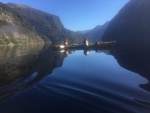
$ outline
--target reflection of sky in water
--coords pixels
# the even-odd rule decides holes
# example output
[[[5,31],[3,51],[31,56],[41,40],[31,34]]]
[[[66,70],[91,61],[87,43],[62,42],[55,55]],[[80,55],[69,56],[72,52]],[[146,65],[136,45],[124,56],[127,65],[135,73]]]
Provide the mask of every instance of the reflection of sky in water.
[[[71,79],[73,76],[67,74],[68,73],[76,74],[75,79],[76,78],[77,80],[79,76],[77,75],[79,74],[83,74],[81,75],[85,77],[98,78],[102,80],[104,79],[107,81],[111,81],[118,82],[121,84],[127,84],[133,86],[133,85],[137,86],[139,84],[143,83],[147,83],[147,80],[135,73],[127,70],[121,67],[120,66],[114,58],[114,57],[110,55],[106,55],[105,53],[99,53],[93,52],[95,51],[90,52],[90,54],[86,56],[83,53],[83,51],[79,51],[72,54],[68,54],[70,55],[66,58],[65,59],[62,67],[57,69],[53,72],[53,74],[58,73],[60,71],[64,73],[66,72],[66,75],[65,74],[58,77],[67,77],[63,79]]]
[[[65,112],[70,113],[74,112],[75,113],[96,113],[109,111],[118,112],[122,112],[122,111],[126,113],[130,112],[134,112],[149,113],[150,108],[149,108],[148,104],[144,104],[140,102],[150,102],[150,98],[149,100],[150,93],[146,91],[139,87],[139,84],[143,84],[148,83],[146,79],[135,73],[127,70],[119,66],[119,65],[113,56],[102,53],[97,53],[91,50],[89,55],[84,55],[84,51],[77,51],[71,54],[70,54],[65,58],[61,67],[54,69],[52,73],[46,76],[41,80],[33,85],[25,89],[18,92],[6,99],[2,102],[0,102],[0,112],[5,113],[35,113],[33,112],[40,113],[50,113],[48,112],[56,113]]]
[[[91,51],[86,57],[83,53],[83,51],[76,51],[75,53],[69,54],[69,56],[64,59],[64,62],[62,67],[55,69],[51,75],[42,80],[42,84],[46,84],[48,82],[55,82],[56,84],[67,85],[71,87],[77,87],[75,86],[70,86],[74,83],[79,84],[78,88],[80,88],[80,84],[82,84],[88,87],[92,87],[96,89],[104,90],[108,90],[109,91],[132,99],[137,98],[139,98],[145,101],[150,101],[149,99],[147,100],[148,95],[149,97],[149,92],[146,91],[139,87],[139,84],[146,84],[148,81],[146,79],[135,73],[127,70],[121,67],[120,66],[114,58],[114,57],[110,55],[106,55],[105,53],[97,53],[93,51]]]

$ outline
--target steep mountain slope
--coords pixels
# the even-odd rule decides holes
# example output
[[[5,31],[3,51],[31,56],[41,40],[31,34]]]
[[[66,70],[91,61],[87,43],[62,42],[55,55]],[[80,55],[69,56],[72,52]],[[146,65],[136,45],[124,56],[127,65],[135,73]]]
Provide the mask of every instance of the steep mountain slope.
[[[141,75],[149,80],[149,82],[146,83],[148,84],[140,85],[140,87],[141,87],[149,91],[150,91],[150,70],[149,71],[150,62],[149,57],[150,59],[150,6],[150,0],[130,0],[120,11],[113,19],[109,24],[102,38],[103,41],[117,40],[117,45],[116,52],[112,53],[112,54],[121,66],[125,68]]]
[[[150,46],[150,6],[150,0],[130,0],[129,3],[127,3],[113,19],[109,24],[102,38],[102,40],[106,41],[115,40],[117,41],[118,48],[119,50],[136,51],[145,51],[149,50]]]
[[[28,6],[17,4],[12,3],[8,3],[7,5],[14,9],[17,12],[26,20],[33,26],[34,26],[35,30],[47,37],[55,44],[55,43],[59,43],[63,42],[67,37],[70,42],[74,42],[77,43],[80,39],[81,37],[85,37],[84,36],[80,34],[76,34],[73,32],[64,28],[63,24],[61,22],[59,17],[36,9],[34,9]],[[75,36],[77,35],[78,37]]]
[[[6,5],[2,3],[0,3],[0,45],[9,45],[20,44],[37,43],[44,43],[44,36],[42,40],[41,36],[32,28],[32,26],[25,21],[21,16],[20,18],[20,15],[11,8]]]
[[[84,34],[88,37],[91,37],[91,39],[93,42],[100,41],[101,41],[102,35],[103,37],[104,32],[106,29],[109,23],[110,22],[107,22],[103,25],[99,25],[94,28],[95,29],[90,30],[86,33]]]

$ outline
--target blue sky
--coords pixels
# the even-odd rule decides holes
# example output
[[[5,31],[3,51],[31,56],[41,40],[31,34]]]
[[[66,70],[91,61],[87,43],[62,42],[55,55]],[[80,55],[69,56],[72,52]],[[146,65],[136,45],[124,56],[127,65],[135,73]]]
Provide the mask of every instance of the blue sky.
[[[7,3],[12,2],[14,3],[25,4],[37,9],[59,16],[65,28],[75,31],[80,30],[86,30],[94,28],[95,26],[104,24],[107,21],[111,20],[118,12],[129,0],[1,0],[0,2]]]

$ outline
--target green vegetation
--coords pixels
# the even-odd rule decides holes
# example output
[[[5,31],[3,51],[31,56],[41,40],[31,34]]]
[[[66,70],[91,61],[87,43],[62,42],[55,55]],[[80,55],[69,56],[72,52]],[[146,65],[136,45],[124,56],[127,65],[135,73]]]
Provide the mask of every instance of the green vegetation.
[[[43,36],[34,29],[33,26],[32,26],[24,19],[14,10],[6,5],[2,3],[0,3],[0,30],[1,28],[0,35],[0,45],[7,45],[22,44],[39,43],[49,42],[51,41],[47,41],[46,37]]]
[[[22,5],[12,4],[13,3],[5,5],[7,4],[0,3],[0,30],[1,28],[0,35],[0,45],[7,45],[22,44],[41,43],[50,43],[52,42],[54,44],[62,44],[66,38],[68,39],[69,43],[80,43],[80,45],[85,37],[85,36],[79,33],[76,33],[72,31],[65,29],[62,23],[61,22],[59,17],[48,13],[37,10],[27,6],[22,7]]]
[[[22,7],[22,5],[15,4],[9,3],[8,6],[12,7],[15,11],[19,13],[21,17],[25,19],[28,23],[33,26],[38,33],[41,34],[51,41],[54,44],[59,44],[63,43],[63,41],[67,38],[70,44],[71,43],[81,43],[81,42],[85,36],[79,33],[76,33],[72,31],[65,29],[62,23],[61,22],[59,17],[51,14],[49,14],[45,12],[39,11],[41,10],[34,9],[30,7],[26,6]]]

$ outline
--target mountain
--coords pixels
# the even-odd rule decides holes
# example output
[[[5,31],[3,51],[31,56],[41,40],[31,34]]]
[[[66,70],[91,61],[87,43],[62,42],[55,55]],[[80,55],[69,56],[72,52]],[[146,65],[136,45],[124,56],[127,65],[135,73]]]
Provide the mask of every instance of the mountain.
[[[102,38],[103,41],[108,41],[115,40],[116,42],[116,51],[113,53],[112,54],[120,65],[125,68],[139,74],[140,75],[148,79],[149,83],[148,81],[147,84],[143,84],[139,86],[141,87],[149,91],[150,91],[150,69],[149,71],[150,62],[149,57],[150,59],[150,6],[150,0],[130,0],[119,12],[112,20],[109,24]]]
[[[83,40],[84,35],[80,34],[81,33],[76,33],[72,31],[65,29],[58,16],[47,13],[30,7],[25,5],[10,3],[7,4],[7,5],[17,12],[23,18],[34,27],[36,31],[43,35],[51,40],[53,44],[62,43],[66,38],[72,43],[77,43],[82,42],[79,40]]]
[[[150,0],[130,0],[119,12],[112,20],[106,30],[102,38],[103,41],[109,41],[113,40],[117,41],[117,49],[123,51],[130,51],[145,52],[143,51],[148,52],[150,47],[150,6]]]
[[[94,42],[101,41],[101,37],[102,37],[109,23],[110,22],[107,22],[103,25],[98,25],[94,28],[91,30],[90,30],[84,34],[88,37],[90,37],[90,41],[91,39],[93,43]]]
[[[21,44],[38,43],[44,43],[45,37],[41,35],[39,35],[29,23],[25,20],[15,11],[13,9],[2,3],[0,3],[0,45],[8,45]]]
[[[77,33],[85,34],[89,32],[91,30],[86,30],[82,31],[77,31]]]

